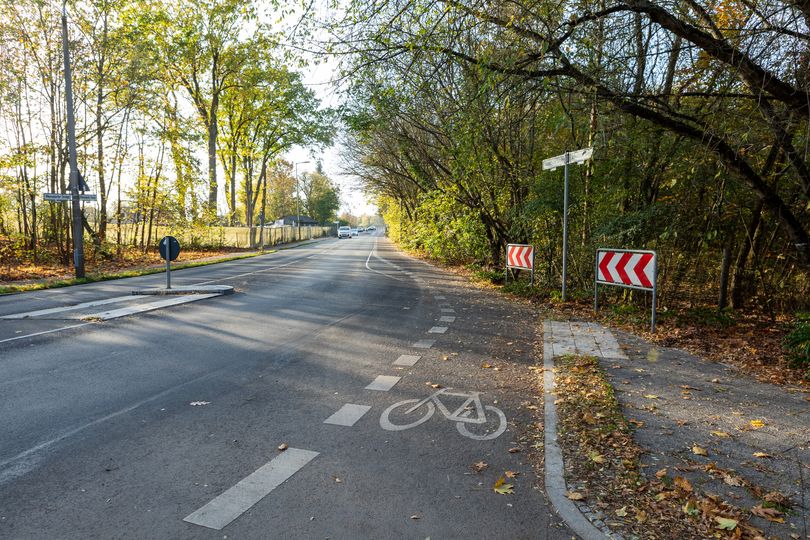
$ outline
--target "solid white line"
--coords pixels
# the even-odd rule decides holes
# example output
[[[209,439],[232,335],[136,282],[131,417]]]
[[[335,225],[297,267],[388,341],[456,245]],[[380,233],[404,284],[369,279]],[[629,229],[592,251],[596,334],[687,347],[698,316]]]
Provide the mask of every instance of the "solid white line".
[[[92,314],[84,316],[83,319],[88,319],[109,320],[139,313],[142,313],[166,307],[192,302],[217,296],[220,296],[219,292],[214,294],[187,295],[180,296],[149,303]]]
[[[401,278],[393,276],[377,270],[372,269],[369,265],[370,260],[375,251],[377,246],[378,237],[374,237],[374,244],[369,254],[365,263],[366,269],[374,273],[399,281],[403,281]],[[388,264],[392,264],[386,261],[378,256],[374,256],[378,259]]]
[[[371,409],[370,406],[354,404],[344,404],[341,408],[324,421],[323,423],[342,426],[351,427]]]
[[[320,453],[301,449],[289,448],[220,495],[196,511],[184,518],[183,521],[216,530],[220,530],[229,524],[261,500],[277,487],[316,457]]]
[[[131,295],[122,296],[72,305],[68,306],[64,306],[8,315],[1,316],[0,319],[21,319],[53,314],[67,311],[71,311],[94,307],[108,304],[121,302],[129,300],[131,301],[136,298]]]
[[[455,310],[451,308],[442,308],[439,310],[443,313],[455,313]]]
[[[428,333],[439,334],[444,334],[448,329],[448,327],[438,326],[433,326],[428,332]]]
[[[398,359],[394,361],[393,365],[402,366],[406,366],[410,367],[416,364],[422,357],[418,355],[400,355]]]
[[[451,323],[455,321],[456,317],[454,316],[441,316],[439,320],[441,322],[446,322]]]
[[[432,347],[436,340],[423,339],[416,342],[412,345],[412,347],[417,348],[421,348],[428,349]]]
[[[64,330],[86,326],[94,323],[91,322],[85,322],[79,324],[71,325],[54,329],[18,336],[11,338],[0,340],[0,344],[1,343],[9,342],[26,338],[38,336],[58,332]]]
[[[387,376],[381,375],[376,377],[374,381],[364,388],[368,390],[381,391],[388,391],[394,386],[398,383],[401,378],[396,376]]]

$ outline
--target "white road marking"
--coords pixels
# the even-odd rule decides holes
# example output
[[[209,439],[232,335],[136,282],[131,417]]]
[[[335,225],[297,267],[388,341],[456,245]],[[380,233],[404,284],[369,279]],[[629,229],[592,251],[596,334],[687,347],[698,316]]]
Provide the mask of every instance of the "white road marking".
[[[381,375],[376,377],[374,381],[364,388],[368,390],[383,391],[388,391],[394,386],[398,383],[401,378],[396,376],[389,376]]]
[[[354,404],[345,404],[322,423],[349,427],[353,426],[359,419],[363,417],[366,412],[372,408],[370,406]]]
[[[451,304],[447,303],[446,303],[439,304],[439,307],[442,308],[451,308],[452,306]]]
[[[400,355],[398,359],[394,361],[393,365],[402,366],[406,366],[410,367],[416,364],[422,357],[418,355]]]
[[[0,319],[21,319],[49,315],[68,311],[72,311],[109,304],[122,302],[127,300],[131,301],[137,298],[131,295],[117,297],[94,301],[67,306],[63,306],[33,311],[21,313],[11,314],[0,317]]]
[[[220,495],[182,520],[186,522],[217,530],[221,530],[261,500],[277,487],[317,456],[318,452],[294,448],[289,448]]]
[[[438,326],[434,326],[427,332],[429,333],[440,334],[444,334],[448,329],[448,327]]]
[[[455,313],[455,310],[451,308],[441,308],[440,312],[441,311],[443,313]]]
[[[432,347],[435,343],[436,340],[425,339],[417,341],[413,345],[412,343],[412,347],[417,348],[421,348],[428,349]]]
[[[186,295],[173,297],[159,301],[102,312],[97,313],[84,316],[83,319],[89,319],[108,320],[122,317],[138,313],[146,312],[166,307],[200,300],[221,295],[217,293],[216,294]]]
[[[441,322],[446,322],[451,323],[455,321],[456,317],[454,316],[441,316],[439,320]]]
[[[39,332],[18,336],[11,338],[0,340],[0,343],[4,343],[27,338],[53,333],[68,329],[81,327],[86,326],[94,323],[88,322],[77,324]]]
[[[434,295],[434,299],[439,300],[446,300],[446,297],[442,295]]]

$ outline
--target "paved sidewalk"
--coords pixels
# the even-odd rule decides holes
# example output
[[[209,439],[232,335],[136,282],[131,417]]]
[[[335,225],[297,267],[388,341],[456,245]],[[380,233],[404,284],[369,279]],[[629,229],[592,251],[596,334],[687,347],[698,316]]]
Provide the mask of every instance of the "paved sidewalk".
[[[642,458],[642,468],[648,479],[654,479],[656,471],[667,468],[690,480],[696,491],[717,496],[746,511],[762,504],[776,492],[788,497],[793,509],[784,516],[784,524],[751,515],[751,523],[764,531],[766,537],[806,539],[810,533],[810,403],[800,390],[760,383],[730,367],[704,360],[677,349],[660,348],[633,335],[617,332],[616,339],[610,331],[595,323],[546,321],[544,325],[544,357],[551,358],[572,354],[596,356],[606,371],[626,417],[636,426],[634,438],[646,452]],[[695,445],[705,449],[708,456],[699,456],[693,451]]]

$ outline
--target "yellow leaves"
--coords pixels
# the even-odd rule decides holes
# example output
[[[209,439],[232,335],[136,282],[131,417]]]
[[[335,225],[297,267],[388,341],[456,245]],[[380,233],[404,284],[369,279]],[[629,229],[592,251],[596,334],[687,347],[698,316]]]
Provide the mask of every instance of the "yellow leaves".
[[[692,449],[691,449],[693,454],[696,455],[707,457],[709,455],[706,449],[698,445],[693,445]]]
[[[579,492],[573,491],[569,491],[565,494],[568,499],[575,501],[581,501],[585,499],[585,495]]]
[[[734,530],[738,524],[737,520],[717,516],[714,519],[717,524],[716,529],[723,530]]]
[[[751,420],[750,423],[751,428],[756,429],[760,429],[766,425],[764,421],[763,420],[755,419],[756,420]]]
[[[642,397],[649,399],[654,400],[659,398],[659,396],[652,394],[646,394]]]
[[[667,476],[668,473],[668,469],[666,468],[662,468],[664,469],[661,469],[655,473],[656,478],[660,478],[659,479],[664,477]]]
[[[627,515],[627,513],[626,506],[623,506],[615,511],[615,514],[619,517],[626,517]]]
[[[697,505],[697,501],[694,499],[689,499],[682,507],[683,512],[691,516],[699,515],[699,511]]]
[[[595,463],[600,464],[604,464],[606,461],[604,456],[594,451],[592,451],[589,455],[590,460]]]
[[[506,483],[504,477],[499,477],[495,483],[492,490],[496,493],[504,495],[509,494],[513,494],[513,484]]]
[[[766,459],[772,458],[772,456],[771,455],[764,452],[754,452],[753,455],[754,457]]]
[[[493,365],[492,365],[487,362],[485,362],[481,364],[481,368],[484,369],[488,369],[493,368]]]
[[[711,431],[711,434],[717,437],[722,438],[729,438],[730,436],[727,432],[719,431]]]
[[[512,479],[517,477],[520,473],[519,472],[507,470],[507,471],[504,472],[504,475],[508,478]]]
[[[287,443],[283,443],[277,447],[277,450],[282,452],[288,449],[288,445]]]

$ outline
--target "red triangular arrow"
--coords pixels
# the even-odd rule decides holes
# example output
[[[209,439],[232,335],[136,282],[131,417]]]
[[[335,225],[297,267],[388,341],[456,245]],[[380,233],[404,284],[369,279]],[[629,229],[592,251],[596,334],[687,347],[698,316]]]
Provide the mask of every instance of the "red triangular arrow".
[[[616,269],[621,279],[623,284],[633,285],[632,281],[629,277],[626,272],[626,266],[629,261],[633,255],[632,253],[623,253],[619,261],[616,266]]]
[[[603,252],[603,256],[601,261],[599,264],[600,276],[600,280],[603,281],[612,282],[613,280],[611,275],[608,269],[608,265],[612,259],[615,254],[615,252],[606,251],[608,252]]]
[[[643,286],[649,288],[653,288],[653,284],[649,280],[644,271],[646,267],[653,257],[653,254],[647,253],[642,255],[638,262],[633,269],[633,271],[636,275]]]

